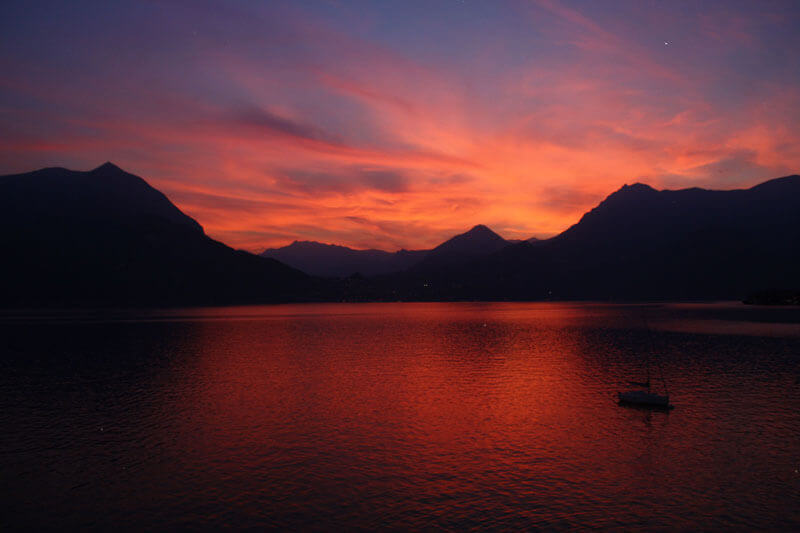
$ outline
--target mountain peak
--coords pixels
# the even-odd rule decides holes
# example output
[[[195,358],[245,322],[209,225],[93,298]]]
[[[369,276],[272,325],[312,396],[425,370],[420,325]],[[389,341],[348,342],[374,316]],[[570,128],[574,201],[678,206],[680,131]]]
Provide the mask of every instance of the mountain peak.
[[[654,188],[646,184],[637,182],[631,185],[626,184],[621,187],[618,192],[626,191],[633,192],[658,192]]]
[[[473,227],[463,235],[476,235],[485,234],[498,235],[491,230],[488,226],[482,224],[478,224]]]
[[[472,240],[475,239],[480,239],[494,241],[499,240],[503,240],[503,238],[492,230],[487,225],[479,224],[472,227],[471,229],[464,233],[456,236],[450,240],[468,238]]]
[[[635,183],[632,185],[628,185],[627,183],[609,195],[606,199],[601,202],[599,207],[611,203],[637,201],[645,196],[649,197],[658,194],[659,191],[644,183]]]
[[[121,168],[114,164],[108,161],[101,165],[91,171],[92,172],[98,172],[106,173],[115,172],[113,173],[125,172]]]
[[[459,234],[438,246],[432,252],[433,255],[444,253],[469,254],[467,255],[493,252],[509,244],[499,235],[484,225],[480,224],[475,226],[465,233]]]
[[[53,219],[77,217],[99,223],[146,224],[156,220],[190,228],[202,233],[201,225],[184,213],[162,193],[151,186],[142,178],[126,172],[112,163],[108,162],[90,171],[76,171],[60,168],[45,169],[24,174],[5,176],[3,182],[7,188],[0,203],[0,211],[14,212],[19,216]]]

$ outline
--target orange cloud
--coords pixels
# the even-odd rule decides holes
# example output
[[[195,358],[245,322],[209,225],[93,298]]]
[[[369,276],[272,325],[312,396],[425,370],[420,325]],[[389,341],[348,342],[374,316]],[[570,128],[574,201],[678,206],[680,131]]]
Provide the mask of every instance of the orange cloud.
[[[110,40],[108,55],[127,53],[126,43],[136,43],[144,59],[126,64],[125,76],[107,76],[97,82],[95,72],[116,72],[121,67],[87,55],[90,71],[35,70],[33,61],[2,61],[15,78],[0,83],[0,95],[15,105],[0,107],[0,167],[11,173],[54,164],[88,169],[108,159],[151,181],[219,240],[254,251],[303,239],[388,249],[429,247],[480,222],[511,238],[546,237],[564,230],[605,196],[625,183],[644,181],[658,187],[739,187],[800,169],[800,92],[796,73],[787,62],[761,66],[772,45],[763,32],[785,24],[768,13],[755,24],[750,13],[726,17],[711,12],[692,20],[669,12],[646,17],[633,7],[629,19],[553,0],[536,0],[511,9],[503,20],[455,20],[447,24],[431,19],[406,21],[414,36],[385,36],[398,26],[380,24],[378,12],[360,18],[356,30],[346,9],[324,14],[295,6],[232,9],[234,28],[180,5],[180,40],[172,41],[160,33],[152,44],[121,34],[119,48]],[[668,45],[641,27],[645,23],[677,38]],[[748,70],[729,58],[742,53],[755,66]],[[206,30],[194,36],[189,21]],[[459,49],[474,44],[473,55]],[[61,83],[47,87],[49,77]]]

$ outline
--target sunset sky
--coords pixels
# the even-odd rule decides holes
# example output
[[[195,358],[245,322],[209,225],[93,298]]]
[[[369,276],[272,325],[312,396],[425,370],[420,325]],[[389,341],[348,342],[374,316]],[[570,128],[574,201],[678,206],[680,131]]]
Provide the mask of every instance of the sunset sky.
[[[300,239],[391,250],[429,247],[482,222],[507,238],[547,237],[565,229],[608,194],[626,183],[645,182],[659,188],[711,187],[729,189],[800,171],[800,1],[626,1],[508,0],[259,2],[186,0],[182,1],[2,2],[0,16],[0,174],[54,166],[88,170],[108,160],[144,178],[205,227],[207,233],[229,245],[255,251]]]

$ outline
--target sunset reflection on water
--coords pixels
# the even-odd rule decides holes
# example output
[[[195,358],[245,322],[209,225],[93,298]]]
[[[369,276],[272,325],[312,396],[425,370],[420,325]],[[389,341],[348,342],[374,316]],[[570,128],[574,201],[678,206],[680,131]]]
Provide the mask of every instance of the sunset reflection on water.
[[[662,324],[719,319],[714,307],[688,318],[679,307],[585,304],[340,304],[169,311],[110,321],[83,319],[64,325],[54,321],[1,324],[23,354],[40,353],[39,364],[22,357],[11,359],[3,387],[13,402],[2,418],[5,442],[14,453],[3,458],[3,469],[21,477],[23,487],[12,495],[21,523],[168,527],[265,526],[288,528],[561,527],[690,528],[704,524],[722,527],[787,527],[799,524],[797,460],[800,402],[794,385],[799,337],[719,334],[667,330]],[[643,357],[649,353],[661,363],[676,409],[668,414],[623,408],[614,403],[615,392],[644,373]],[[797,328],[796,314],[787,312],[783,322]],[[652,341],[640,318],[644,313],[652,324]],[[59,364],[43,369],[41,364],[61,357]],[[37,489],[48,505],[31,497]],[[15,482],[4,480],[7,495]]]

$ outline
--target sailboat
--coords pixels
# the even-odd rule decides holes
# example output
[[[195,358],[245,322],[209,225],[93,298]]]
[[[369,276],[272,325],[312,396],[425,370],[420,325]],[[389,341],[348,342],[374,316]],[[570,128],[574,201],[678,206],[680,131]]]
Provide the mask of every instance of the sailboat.
[[[618,392],[618,400],[620,405],[626,405],[660,409],[672,409],[674,406],[669,403],[669,395],[666,383],[664,379],[663,371],[659,363],[660,375],[664,390],[664,394],[657,394],[651,390],[650,367],[650,354],[648,353],[646,360],[646,374],[647,378],[645,382],[633,381],[628,381],[630,385],[638,388],[622,392]],[[651,334],[645,320],[645,326],[650,337],[651,347],[655,348]]]
[[[625,405],[633,405],[645,407],[653,407],[669,409],[674,407],[669,402],[669,394],[661,395],[651,392],[649,386],[640,390],[631,390],[623,392],[618,392],[619,403]],[[637,382],[629,382],[634,385]]]

